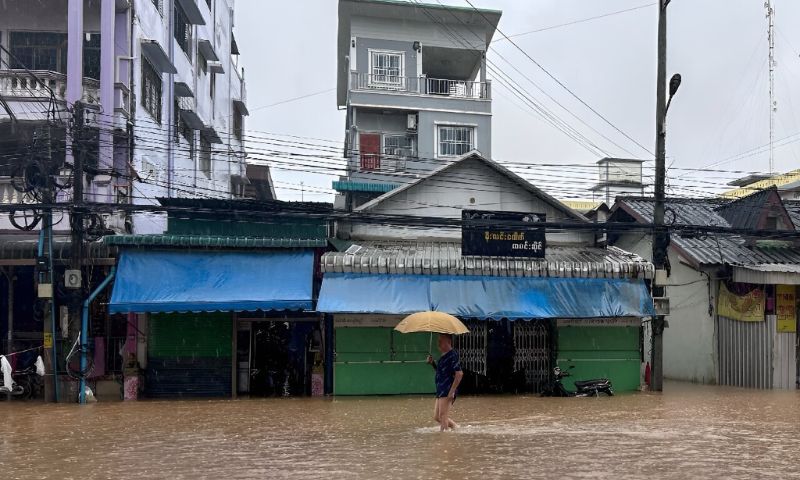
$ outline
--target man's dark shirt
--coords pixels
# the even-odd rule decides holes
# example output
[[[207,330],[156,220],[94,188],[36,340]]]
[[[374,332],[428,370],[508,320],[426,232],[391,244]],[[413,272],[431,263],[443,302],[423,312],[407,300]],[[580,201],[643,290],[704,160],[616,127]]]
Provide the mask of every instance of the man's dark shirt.
[[[437,364],[435,377],[436,387],[436,397],[447,397],[454,381],[455,377],[455,373],[462,370],[458,355],[455,350],[451,350],[440,357]]]

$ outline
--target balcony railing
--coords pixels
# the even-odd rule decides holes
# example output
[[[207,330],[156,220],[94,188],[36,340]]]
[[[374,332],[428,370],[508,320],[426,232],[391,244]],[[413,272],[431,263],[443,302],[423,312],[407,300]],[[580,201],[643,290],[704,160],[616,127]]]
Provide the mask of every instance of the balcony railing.
[[[351,90],[373,90],[422,95],[428,95],[455,98],[474,99],[491,99],[491,82],[479,82],[421,77],[407,77],[382,74],[378,75],[365,73],[351,72]]]
[[[391,173],[404,172],[406,169],[406,163],[408,158],[412,158],[414,154],[403,155],[391,154],[365,154],[359,155],[359,170],[366,172],[384,172]]]
[[[29,194],[19,192],[12,184],[10,177],[0,177],[0,204],[12,204],[33,203],[36,201]]]
[[[11,100],[15,98],[38,99],[49,99],[51,90],[58,101],[64,101],[66,90],[66,75],[52,71],[33,71],[29,74],[26,70],[11,69],[9,70],[0,70],[0,95],[7,100]],[[99,103],[99,81],[89,78],[84,78],[84,102],[91,104]]]

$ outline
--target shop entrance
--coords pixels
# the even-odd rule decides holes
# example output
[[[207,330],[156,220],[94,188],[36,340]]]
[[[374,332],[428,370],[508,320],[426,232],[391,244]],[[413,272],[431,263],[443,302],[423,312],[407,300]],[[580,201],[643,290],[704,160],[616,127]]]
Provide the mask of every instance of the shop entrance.
[[[277,397],[312,395],[312,375],[322,362],[321,349],[321,338],[319,322],[315,320],[259,319],[259,320],[239,320],[237,357],[238,373],[238,393],[262,397]]]
[[[504,319],[499,321],[491,320],[472,320],[464,321],[471,333],[456,336],[454,345],[460,356],[465,375],[461,389],[462,393],[508,393],[541,392],[549,377],[552,362],[551,333],[552,327],[551,322],[541,320],[533,321],[511,321]]]

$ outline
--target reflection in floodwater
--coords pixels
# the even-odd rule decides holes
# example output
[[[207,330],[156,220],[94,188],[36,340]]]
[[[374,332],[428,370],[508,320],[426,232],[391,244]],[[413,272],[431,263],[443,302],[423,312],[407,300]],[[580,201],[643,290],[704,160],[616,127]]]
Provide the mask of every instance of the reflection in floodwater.
[[[668,384],[666,394],[634,394],[606,398],[462,397],[456,403],[454,417],[462,427],[454,433],[439,433],[433,422],[433,399],[416,397],[309,399],[262,399],[227,401],[160,401],[128,403],[100,403],[87,406],[0,402],[4,430],[0,437],[0,468],[5,478],[366,478],[470,479],[550,477],[661,478],[750,478],[800,476],[797,454],[800,449],[800,393]]]

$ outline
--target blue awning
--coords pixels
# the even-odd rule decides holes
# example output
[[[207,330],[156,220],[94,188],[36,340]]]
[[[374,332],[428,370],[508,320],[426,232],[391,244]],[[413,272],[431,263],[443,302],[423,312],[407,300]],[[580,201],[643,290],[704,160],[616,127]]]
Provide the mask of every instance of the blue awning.
[[[184,312],[279,310],[310,310],[312,306],[313,251],[252,252],[170,251],[144,251],[132,250],[121,252],[117,274],[109,307],[109,313]]]
[[[643,281],[632,279],[511,277],[428,275],[362,275],[361,274],[325,274],[317,308],[318,311],[329,313],[355,313],[408,314],[425,310],[443,311],[463,318],[508,319],[582,318],[645,317],[655,315],[652,299]]]

